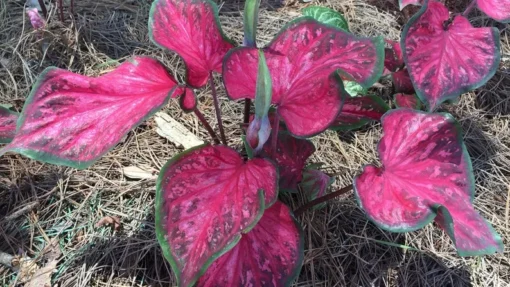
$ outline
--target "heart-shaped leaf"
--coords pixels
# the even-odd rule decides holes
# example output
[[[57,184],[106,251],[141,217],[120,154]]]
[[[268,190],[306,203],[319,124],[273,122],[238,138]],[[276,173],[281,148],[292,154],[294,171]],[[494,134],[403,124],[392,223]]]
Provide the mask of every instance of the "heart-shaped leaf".
[[[376,96],[364,96],[362,97],[355,97],[347,98],[342,107],[342,109],[336,120],[330,129],[335,130],[349,130],[358,128],[371,121],[379,121],[383,114],[390,109],[383,100]]]
[[[406,68],[398,71],[391,74],[392,81],[394,86],[395,92],[400,93],[405,93],[414,94],[415,90],[409,74]]]
[[[385,57],[384,64],[386,71],[387,69],[389,74],[391,72],[395,72],[399,69],[404,66],[404,62],[403,55],[400,45],[400,42],[390,40],[386,40],[386,43],[390,46],[389,48],[385,48]]]
[[[152,5],[149,18],[149,35],[154,43],[161,47],[175,52],[183,58],[187,68],[187,83],[192,86],[198,88],[205,85],[212,71],[221,72],[222,65],[222,61],[227,51],[234,47],[233,42],[224,35],[219,21],[217,4],[209,0],[155,0]]]
[[[510,0],[477,0],[477,4],[478,8],[490,17],[497,21],[505,23],[510,23]]]
[[[296,190],[298,184],[302,178],[302,172],[305,166],[307,160],[315,151],[315,147],[310,141],[293,137],[289,133],[280,131],[278,135],[276,152],[273,156],[271,144],[266,144],[264,147],[264,151],[266,156],[274,160],[277,164],[279,171],[279,185],[280,189],[286,190],[291,192]],[[272,136],[268,139],[268,143],[272,143]]]
[[[474,28],[464,16],[457,16],[449,23],[449,13],[446,7],[439,2],[431,1],[427,6],[426,2],[418,13],[411,18],[404,28],[401,42],[404,52],[404,59],[416,91],[421,100],[426,103],[428,109],[432,111],[440,104],[445,101],[454,99],[463,93],[478,87],[487,82],[495,73],[500,61],[499,32],[497,28]]]
[[[370,87],[382,74],[384,47],[382,38],[360,38],[334,27],[322,24],[309,17],[303,17],[289,23],[264,50],[273,84],[272,103],[278,107],[278,112],[291,133],[300,137],[308,137],[324,131],[335,119],[341,107],[342,97],[347,97],[340,78],[334,71],[340,71],[342,77],[358,82],[364,87]],[[258,54],[257,49],[245,47],[240,47],[232,50],[227,54],[223,68],[223,78],[228,95],[233,99],[254,98],[257,72]]]
[[[445,229],[455,243],[459,255],[466,256],[490,254],[503,249],[501,238],[493,229],[475,210],[472,204],[475,186],[470,159],[462,140],[461,130],[453,118],[448,114],[432,114],[406,109],[397,109],[389,112],[382,118],[383,136],[377,148],[382,165],[381,169],[372,165],[365,166],[363,173],[354,179],[354,187],[359,203],[371,220],[383,229],[400,232],[416,230],[431,222],[440,210],[444,216]]]
[[[0,106],[0,143],[7,143],[11,142],[14,137],[16,130],[16,125],[19,115],[19,114],[4,107]]]
[[[289,286],[299,273],[303,261],[304,239],[301,227],[295,220],[288,207],[278,201],[270,208],[265,211],[263,216],[254,228],[248,233],[243,235],[238,244],[231,250],[217,259],[200,279],[197,286],[202,287],[233,286],[264,286],[268,287]]]
[[[343,30],[349,32],[348,22],[341,13],[332,9],[326,7],[320,6],[310,6],[303,9],[302,11],[302,15],[311,17],[320,22],[324,24],[328,24],[329,25],[334,26]]]
[[[420,100],[415,94],[410,94],[398,93],[394,95],[394,100],[397,107],[402,108],[408,108],[417,110],[421,110],[422,104]]]
[[[223,146],[213,146],[207,145],[188,150],[171,159],[162,170],[157,182],[156,207],[156,227],[157,237],[166,258],[171,264],[180,286],[192,286],[214,260],[235,246],[243,233],[247,232],[258,222],[264,211],[276,201],[278,175],[275,167],[270,161],[263,159],[255,159],[244,162],[243,158],[233,149]]]
[[[175,91],[177,86],[176,81],[167,72],[164,66],[156,60],[146,57],[137,57],[125,62],[113,71],[97,78],[88,77],[52,67],[45,70],[40,76],[25,104],[17,125],[17,132],[12,142],[0,152],[14,151],[36,160],[78,168],[86,168],[118,143],[129,131],[158,110],[165,104],[172,94],[179,95],[183,91]]]
[[[302,181],[300,185],[303,191],[306,195],[309,201],[313,200],[326,194],[327,190],[335,180],[323,172],[319,170],[311,169],[306,169],[303,173],[303,177]],[[312,207],[316,210],[324,207],[326,203],[323,203]]]

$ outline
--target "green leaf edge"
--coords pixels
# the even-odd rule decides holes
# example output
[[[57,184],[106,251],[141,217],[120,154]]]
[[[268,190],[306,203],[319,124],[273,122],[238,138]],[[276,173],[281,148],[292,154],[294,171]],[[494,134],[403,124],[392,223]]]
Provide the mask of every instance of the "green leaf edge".
[[[339,12],[333,9],[327,7],[321,6],[309,6],[304,8],[303,8],[301,12],[302,12],[303,16],[307,16],[311,17],[324,24],[326,24],[334,26],[343,30],[347,32],[350,32],[349,25],[347,19]],[[315,17],[316,11],[320,11],[318,10],[322,10],[318,13],[323,14],[330,13],[335,15],[341,20],[337,20],[335,21],[343,22],[342,25],[335,25],[320,21],[320,19],[316,19]],[[331,18],[329,19],[333,18],[335,17],[329,17]]]
[[[334,125],[329,128],[330,130],[337,131],[348,131],[356,129],[361,127],[367,124],[367,123],[375,121],[376,120],[366,119],[360,119],[357,123],[349,124],[344,124]],[[386,112],[390,110],[390,106],[379,97],[374,95],[368,95],[362,97],[368,97],[385,109]]]
[[[304,232],[301,225],[300,225],[295,216],[292,210],[288,206],[283,203],[281,204],[285,205],[289,212],[289,214],[294,222],[299,234],[298,255],[297,262],[296,260],[296,265],[293,271],[288,277],[285,283],[283,285],[287,287],[290,286],[300,273],[303,265],[304,257],[304,242],[305,244],[304,236]]]
[[[415,94],[397,93],[396,92],[393,96],[393,99],[396,107],[399,108],[407,108],[405,107],[399,106],[396,97],[398,94],[402,94],[412,96],[416,97],[417,103],[412,109],[419,110],[422,108],[423,104],[420,98]]]
[[[18,118],[19,121],[20,114],[7,108],[3,106],[0,106],[0,110],[2,110],[8,113],[9,114],[16,115]],[[4,137],[0,137],[0,144],[6,144],[10,143],[13,139],[13,138]],[[2,150],[0,150],[0,155],[3,154]]]
[[[447,229],[446,231],[453,242],[456,248],[458,255],[463,257],[470,256],[489,255],[503,249],[503,243],[501,237],[487,221],[482,217],[491,231],[496,242],[498,241],[499,249],[490,247],[477,251],[466,251],[457,249],[456,240],[453,234],[453,229],[451,229],[449,225],[453,225],[453,220],[448,210],[440,204],[436,204],[429,207],[430,211],[428,215],[414,226],[411,226],[407,228],[394,228],[388,225],[381,223],[376,220],[363,208],[356,184],[359,175],[356,175],[353,179],[353,185],[354,195],[359,206],[364,212],[368,219],[377,226],[382,229],[392,232],[401,233],[415,231],[424,227],[432,222],[437,215],[438,211],[441,207],[445,218]],[[451,114],[447,113],[434,113],[444,116],[449,123],[452,123],[457,132],[457,139],[462,148],[464,158],[465,158],[468,174],[470,194],[470,202],[473,202],[475,191],[475,183],[471,159],[463,140],[463,133],[459,124]],[[411,109],[398,108],[389,111],[383,115],[381,121],[388,115],[389,115],[400,110],[409,110]],[[430,114],[430,113],[422,111],[414,111],[421,114]],[[380,141],[377,146],[378,154],[379,152]],[[367,166],[371,164],[363,166],[363,170]]]
[[[150,41],[160,48],[166,50],[173,52],[181,58],[183,63],[185,67],[185,78],[187,82],[188,77],[188,68],[186,63],[180,54],[176,51],[159,44],[153,37],[153,28],[152,28],[154,21],[154,14],[156,10],[156,7],[161,0],[154,0],[152,4],[149,12],[148,25],[148,34]],[[235,47],[238,45],[226,35],[223,30],[221,24],[219,17],[219,10],[217,4],[211,0],[194,0],[199,1],[204,3],[204,5],[209,5],[212,7],[214,14],[215,22],[218,28],[223,39],[231,44]],[[207,84],[207,83],[202,86],[198,87],[190,85],[187,83],[186,84],[194,88],[201,88]]]
[[[76,161],[65,159],[50,153],[24,148],[12,148],[8,145],[2,149],[0,149],[0,156],[9,151],[18,153],[35,160],[51,164],[68,166],[69,167],[79,169],[86,169],[107,153],[111,151],[116,145],[115,143],[113,146],[106,150],[97,157],[89,161]],[[31,104],[38,89],[46,79],[48,73],[54,70],[59,70],[68,71],[54,67],[48,67],[40,74],[29,95],[24,104],[23,109],[17,122],[17,133],[25,120],[25,116],[23,113],[27,106]],[[167,104],[175,90],[178,86],[177,85],[171,89],[162,104],[153,108],[139,121],[133,125],[132,130],[141,124],[141,123],[149,118]],[[130,131],[123,133],[121,137],[127,135]]]
[[[464,93],[468,92],[483,85],[494,76],[498,68],[501,58],[499,30],[494,27],[489,27],[492,29],[495,48],[495,57],[491,67],[485,77],[479,81],[463,88],[459,88],[452,92],[439,98],[434,110],[443,103],[452,101]],[[400,44],[402,48],[404,61],[408,70],[410,78],[415,88],[416,94],[425,105],[427,110],[432,112],[429,102],[424,92],[416,87],[413,72],[411,68],[408,64],[405,42],[409,28],[424,14],[428,7],[429,0],[425,0],[419,11],[414,15],[411,18],[404,27],[401,38]],[[455,17],[464,17],[459,15]]]
[[[165,258],[170,264],[180,287],[181,279],[181,273],[177,265],[177,260],[173,257],[170,246],[165,237],[166,233],[162,223],[164,218],[163,199],[163,183],[166,171],[169,167],[182,158],[192,152],[205,147],[212,146],[207,143],[186,150],[176,155],[166,162],[159,174],[156,183],[155,212],[155,226],[156,236]],[[213,262],[236,246],[241,238],[242,234],[249,232],[258,222],[266,209],[270,207],[277,201],[278,195],[278,184],[279,178],[278,169],[272,161],[266,159],[266,161],[271,163],[275,168],[277,172],[275,185],[276,189],[276,195],[274,199],[270,204],[266,206],[265,203],[264,193],[262,189],[258,190],[260,205],[260,211],[251,225],[246,227],[244,230],[240,230],[240,234],[234,237],[232,241],[221,250],[211,256],[209,260],[202,266],[196,276],[191,281],[188,287],[194,286],[198,280],[207,270]],[[220,145],[216,145],[213,147],[224,146],[236,152],[241,157],[238,152],[228,146]]]

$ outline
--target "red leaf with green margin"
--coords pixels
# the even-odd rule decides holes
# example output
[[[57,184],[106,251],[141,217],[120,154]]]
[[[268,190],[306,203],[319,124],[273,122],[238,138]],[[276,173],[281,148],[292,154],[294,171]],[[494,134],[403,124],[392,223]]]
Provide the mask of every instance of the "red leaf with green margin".
[[[451,24],[446,27],[449,19],[449,13],[446,7],[438,2],[430,2],[430,4],[425,3],[418,13],[411,18],[404,28],[401,45],[404,51],[404,59],[418,96],[427,106],[430,111],[434,110],[438,105],[445,101],[454,99],[463,93],[483,85],[493,76],[500,62],[499,39],[499,32],[497,28],[474,28],[464,16],[456,16]]]
[[[0,151],[0,154],[9,151],[17,152],[35,160],[78,168],[86,168],[116,145],[129,131],[158,110],[165,104],[177,87],[175,80],[158,61],[147,57],[137,57],[122,64],[112,72],[96,78],[84,76],[52,67],[46,69],[40,76],[25,104],[18,123],[18,130],[12,142]]]
[[[179,101],[181,109],[185,112],[189,113],[196,109],[197,103],[196,95],[192,88],[186,88],[183,95],[181,96]]]
[[[207,271],[200,279],[197,286],[202,287],[245,286],[259,287],[280,286],[289,286],[298,275],[302,265],[304,252],[304,239],[301,227],[295,220],[288,207],[278,201],[270,208],[265,211],[263,217],[249,233],[243,235],[238,245],[215,261]]]
[[[395,92],[399,93],[403,93],[414,94],[415,90],[412,82],[408,72],[406,69],[404,69],[397,72],[391,74],[392,81],[394,86]]]
[[[192,86],[198,88],[205,85],[212,71],[221,72],[223,59],[228,50],[234,47],[233,42],[225,36],[221,28],[218,16],[218,9],[215,3],[209,0],[155,0],[152,5],[149,18],[149,34],[153,42],[159,46],[175,52],[183,58],[187,68],[187,83]]]
[[[394,95],[394,100],[397,107],[402,108],[408,108],[417,110],[421,110],[422,104],[418,97],[414,94],[410,94],[398,93]]]
[[[15,112],[1,106],[0,107],[0,143],[7,143],[11,142],[14,137],[16,130],[16,125],[19,115],[19,114]]]
[[[347,98],[343,105],[342,109],[335,122],[330,128],[333,130],[349,130],[358,128],[371,121],[378,121],[389,109],[388,105],[383,100],[376,96],[364,96],[362,97],[353,97]]]
[[[462,140],[462,131],[450,114],[431,114],[408,109],[397,109],[389,112],[382,118],[383,135],[378,147],[382,167],[378,168],[372,165],[365,166],[363,173],[354,179],[354,186],[358,202],[372,221],[382,228],[390,231],[403,232],[416,230],[431,222],[440,210],[444,216],[446,231],[452,238],[460,256],[467,256],[489,254],[503,250],[501,238],[493,229],[475,210],[472,204],[475,186],[470,159]]]
[[[334,179],[330,177],[322,171],[313,169],[306,169],[303,173],[303,179],[300,185],[302,189],[306,195],[309,201],[313,200],[326,194],[327,190],[331,185],[334,181]],[[325,206],[325,203],[317,205],[312,208],[316,210]]]
[[[399,0],[399,6],[400,10],[403,10],[406,6],[411,5],[421,6],[423,1],[424,0]]]
[[[270,44],[263,49],[272,79],[272,103],[278,107],[278,112],[292,134],[301,137],[308,137],[324,131],[335,119],[341,107],[342,97],[347,96],[340,79],[335,71],[339,70],[342,77],[354,80],[365,87],[369,87],[380,78],[383,69],[384,47],[382,38],[367,38],[357,37],[340,29],[322,24],[308,17],[304,17],[293,21],[283,28]],[[254,99],[258,60],[257,49],[246,47],[240,47],[230,51],[226,56],[223,68],[223,78],[228,95],[235,100],[246,98]]]
[[[390,44],[390,48],[385,48],[385,56],[384,65],[386,69],[390,72],[395,72],[400,68],[404,66],[404,61],[402,51],[400,47],[400,42],[395,41],[391,40],[385,40],[385,41],[389,46]]]
[[[510,23],[510,0],[478,0],[477,3],[478,8],[494,20],[505,23]]]
[[[247,232],[258,222],[264,211],[276,201],[278,175],[275,167],[270,161],[263,159],[255,159],[244,162],[243,158],[234,150],[225,146],[214,146],[206,145],[187,150],[173,158],[163,167],[157,182],[156,207],[156,227],[157,237],[166,258],[171,264],[180,286],[192,286],[214,260],[235,246],[243,233]]]
[[[276,162],[279,170],[279,188],[289,191],[292,191],[296,189],[298,184],[302,178],[302,172],[305,166],[307,160],[315,151],[314,145],[308,140],[296,138],[285,132],[279,132],[277,142],[277,150],[275,159],[272,156],[272,148],[270,144],[272,141],[272,136],[270,136],[264,148],[265,154]]]

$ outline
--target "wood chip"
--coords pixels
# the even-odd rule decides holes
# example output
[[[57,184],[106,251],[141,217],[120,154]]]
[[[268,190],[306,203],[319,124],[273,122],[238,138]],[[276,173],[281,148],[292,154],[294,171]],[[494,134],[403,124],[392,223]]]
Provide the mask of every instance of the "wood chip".
[[[161,136],[166,138],[173,143],[178,147],[183,147],[186,149],[194,147],[205,143],[180,123],[168,115],[168,114],[161,112],[156,113],[154,118],[157,125],[156,132]]]
[[[129,167],[124,167],[122,168],[124,176],[133,179],[156,179],[157,177],[157,170],[148,167],[142,166],[127,166]]]

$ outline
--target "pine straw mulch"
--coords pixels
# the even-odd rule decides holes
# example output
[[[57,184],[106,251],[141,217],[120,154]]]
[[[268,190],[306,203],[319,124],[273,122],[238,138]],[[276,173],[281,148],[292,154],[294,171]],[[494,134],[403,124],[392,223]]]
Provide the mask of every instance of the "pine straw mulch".
[[[153,119],[130,132],[126,140],[90,168],[80,170],[40,163],[14,154],[5,155],[0,160],[0,251],[12,254],[25,253],[44,266],[39,253],[51,238],[58,238],[62,255],[52,279],[57,286],[165,286],[176,284],[169,265],[163,258],[154,234],[154,180],[129,180],[122,175],[122,166],[149,166],[157,171],[171,157],[182,151],[156,133]],[[306,245],[304,266],[295,286],[510,286],[510,253],[474,258],[460,258],[456,254],[451,241],[445,233],[431,225],[419,231],[403,234],[385,232],[368,222],[351,194],[330,203],[320,211],[308,212],[299,219],[305,230]],[[147,19],[151,1],[92,0],[76,1],[74,23],[67,13],[66,25],[58,22],[54,6],[50,11],[52,20],[45,33],[48,49],[44,55],[41,51],[41,42],[30,28],[23,9],[24,0],[0,1],[0,103],[11,104],[19,110],[37,76],[45,67],[56,66],[88,75],[99,75],[109,71],[119,62],[132,55],[150,55],[162,61],[174,72],[182,76],[183,66],[178,57],[153,45],[147,37]],[[473,13],[471,19],[475,25],[497,25],[501,30],[503,62],[495,77],[485,86],[471,93],[463,95],[458,105],[444,105],[444,110],[450,112],[460,121],[465,133],[465,140],[472,157],[477,187],[475,206],[493,225],[504,239],[508,250],[510,234],[509,206],[510,202],[510,54],[509,27],[495,23],[480,14]],[[327,132],[312,139],[318,149],[312,160],[323,162],[333,172],[338,173],[336,188],[347,185],[364,164],[375,161],[375,146],[381,134],[380,124],[375,123],[354,132]],[[379,0],[326,0],[321,3],[337,9],[345,14],[354,33],[370,36],[380,35],[397,40],[406,15],[395,11],[396,3]],[[304,3],[280,7],[277,0],[263,2],[259,38],[265,43],[290,19],[297,17]],[[242,117],[242,104],[227,102],[222,89],[221,94],[223,114],[230,146],[241,147],[238,127]],[[242,35],[241,1],[231,0],[221,5],[221,20],[227,34],[239,41]],[[163,109],[203,139],[209,138],[194,116],[182,113],[174,100]],[[201,109],[214,125],[212,101],[207,88],[199,93]],[[23,278],[0,266],[0,285],[7,286],[22,282]],[[118,216],[121,226],[118,230],[94,226],[104,216]],[[388,83],[382,83],[385,88],[375,88],[371,91],[390,101]],[[9,221],[3,218],[35,203],[36,207]],[[306,202],[303,198],[286,196],[286,200],[296,207]]]

